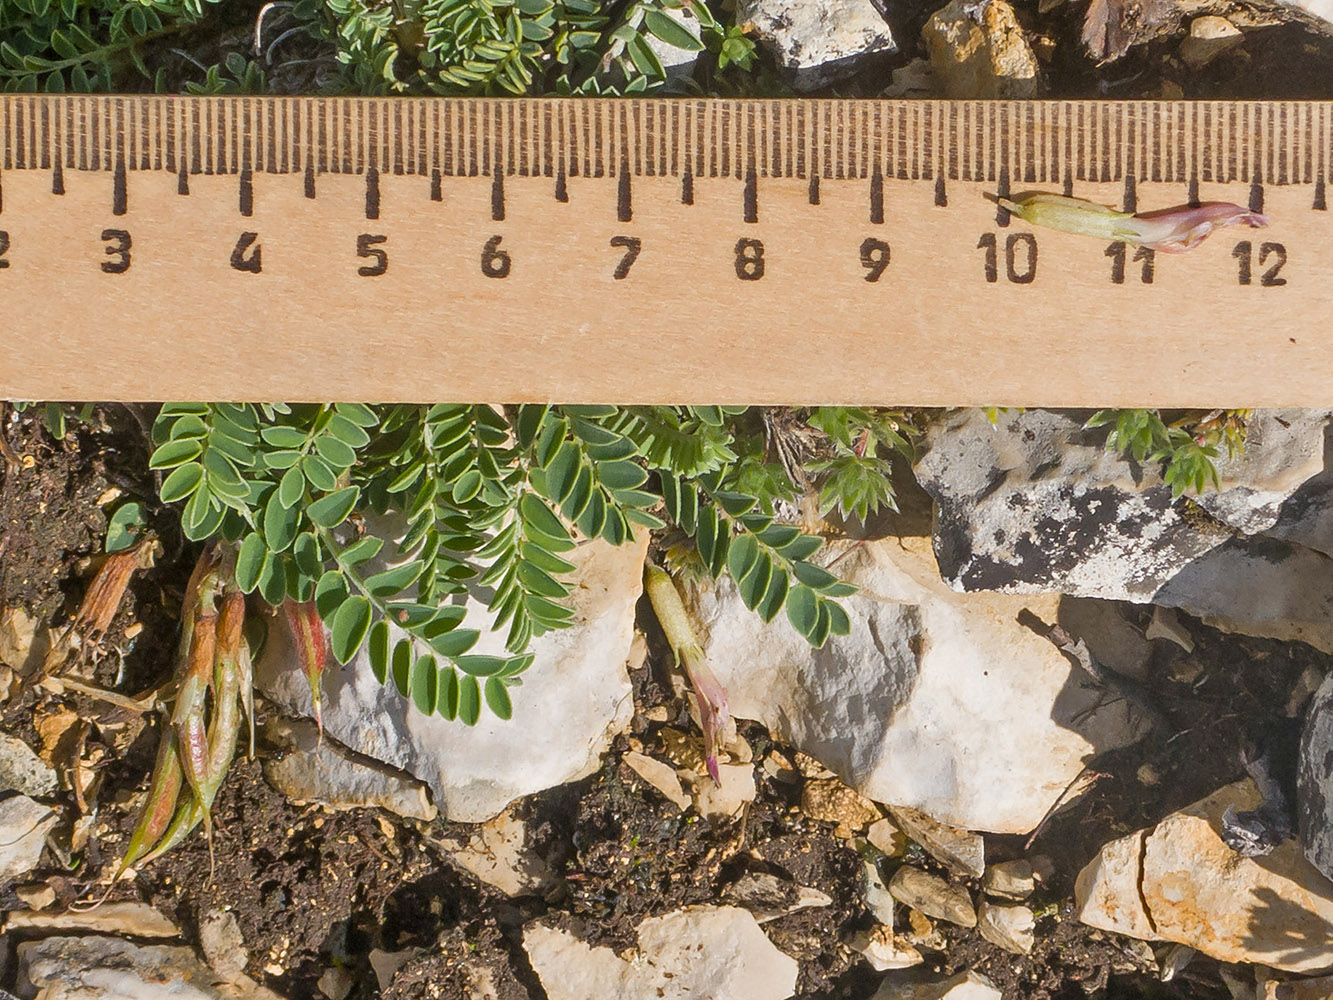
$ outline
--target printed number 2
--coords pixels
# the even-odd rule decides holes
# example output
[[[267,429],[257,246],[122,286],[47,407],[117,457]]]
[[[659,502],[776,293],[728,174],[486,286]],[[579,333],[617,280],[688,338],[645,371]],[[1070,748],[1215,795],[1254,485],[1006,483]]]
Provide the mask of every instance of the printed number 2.
[[[1265,242],[1260,245],[1259,263],[1262,267],[1271,256],[1275,258],[1274,262],[1260,277],[1261,286],[1272,287],[1286,285],[1286,279],[1277,276],[1287,261],[1287,252],[1283,243]],[[1231,253],[1238,262],[1238,284],[1249,286],[1252,282],[1252,271],[1253,245],[1250,240],[1239,241]]]

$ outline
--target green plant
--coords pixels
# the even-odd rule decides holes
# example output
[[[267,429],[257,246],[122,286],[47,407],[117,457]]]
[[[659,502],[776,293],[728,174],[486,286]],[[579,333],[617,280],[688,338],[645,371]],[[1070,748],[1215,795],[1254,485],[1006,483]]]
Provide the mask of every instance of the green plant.
[[[847,407],[817,407],[810,414],[810,424],[827,435],[833,446],[833,456],[810,463],[810,469],[821,476],[819,503],[821,515],[837,509],[842,517],[854,517],[863,523],[882,507],[898,510],[892,483],[891,456],[895,453],[911,462],[914,457],[913,440],[918,433],[909,416],[901,411]]]
[[[754,59],[754,45],[734,26],[721,23],[704,0],[633,0],[629,4],[594,0],[395,0],[389,4],[360,0],[330,0],[324,5],[304,0],[293,8],[297,18],[312,25],[312,31],[337,43],[339,60],[347,67],[349,88],[365,93],[552,93],[568,95],[606,95],[650,92],[668,84],[667,74],[653,46],[653,41],[691,51],[707,51],[713,56],[710,71],[720,73],[732,66],[748,71]]]
[[[126,70],[137,70],[143,77],[161,82],[163,69],[150,70],[144,54],[147,44],[201,22],[208,7],[218,0],[0,0],[0,85],[7,91],[87,92],[111,91],[124,86]]]
[[[532,662],[531,638],[570,623],[570,553],[580,536],[622,544],[639,528],[670,529],[691,543],[710,576],[732,575],[745,604],[769,621],[781,613],[815,646],[850,627],[837,599],[854,590],[811,561],[822,540],[777,517],[781,471],[755,476],[754,445],[764,434],[744,407],[484,406],[201,404],[164,405],[155,425],[152,467],[164,473],[160,498],[181,507],[183,533],[191,540],[223,539],[235,546],[237,586],[273,605],[311,601],[329,630],[333,656],[346,664],[365,643],[377,679],[392,683],[422,711],[476,723],[483,702],[500,718],[511,715],[509,691]],[[464,607],[455,599],[471,586],[485,589],[496,628],[506,631],[505,655],[475,655],[478,630],[463,626]],[[891,421],[870,411],[852,411],[842,420],[831,409],[821,416],[830,428],[891,439]],[[391,540],[373,533],[373,517],[393,511],[398,515],[402,536]]]
[[[1224,446],[1229,458],[1240,454],[1244,448],[1248,410],[1189,411],[1168,424],[1159,410],[1149,409],[1097,410],[1084,425],[1089,428],[1111,426],[1105,445],[1109,450],[1129,453],[1135,461],[1160,463],[1164,482],[1171,487],[1173,498],[1179,498],[1187,489],[1202,494],[1210,482],[1215,489],[1221,487],[1215,462]]]
[[[41,403],[26,401],[14,401],[10,403],[17,412],[23,412],[38,405],[42,407],[43,420],[48,431],[56,440],[63,440],[68,434],[68,421],[67,404],[51,402]],[[90,419],[93,408],[92,404],[81,404],[74,409],[75,419],[85,423]]]

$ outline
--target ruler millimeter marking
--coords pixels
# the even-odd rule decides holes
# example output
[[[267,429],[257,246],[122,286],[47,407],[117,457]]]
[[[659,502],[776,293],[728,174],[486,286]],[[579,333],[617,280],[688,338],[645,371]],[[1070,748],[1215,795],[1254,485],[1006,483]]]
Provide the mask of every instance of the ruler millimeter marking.
[[[1074,181],[1244,182],[1318,184],[1325,180],[1333,153],[1333,104],[1318,102],[1098,102],[783,100],[487,100],[126,96],[102,97],[6,96],[1,103],[4,169],[168,171],[192,174],[293,173],[363,174],[550,177],[663,176],[848,179],[872,177],[996,182],[1006,172],[1013,182],[1051,185]]]
[[[1333,350],[1321,333],[1333,304],[1326,188],[1333,159],[1333,104],[1314,102],[994,102],[803,100],[559,100],[9,96],[0,99],[0,295],[10,332],[0,335],[0,396],[60,398],[326,398],[1077,405],[1248,405],[1329,403]],[[1017,226],[992,199],[1034,188],[1145,210],[1200,200],[1234,200],[1275,218],[1269,231],[1226,231],[1179,259]]]

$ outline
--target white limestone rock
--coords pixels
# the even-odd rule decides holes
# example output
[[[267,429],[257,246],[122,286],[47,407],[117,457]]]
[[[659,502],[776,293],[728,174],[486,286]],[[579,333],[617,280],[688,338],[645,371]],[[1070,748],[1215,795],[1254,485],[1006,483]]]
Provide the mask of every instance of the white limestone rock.
[[[278,995],[240,974],[230,978],[217,974],[198,960],[191,948],[168,945],[138,945],[117,937],[91,935],[77,937],[57,936],[22,942],[17,945],[17,985],[18,994],[42,1000],[282,1000]]]
[[[1324,972],[1333,966],[1333,884],[1306,860],[1296,839],[1287,839],[1266,856],[1246,858],[1227,847],[1220,835],[1222,815],[1229,805],[1239,812],[1256,809],[1262,796],[1248,778],[1166,817],[1157,825],[1108,843],[1078,876],[1075,892],[1078,919],[1090,926],[1144,940],[1182,943],[1224,962],[1260,964],[1295,973]]]
[[[908,837],[919,844],[933,857],[955,873],[970,877],[981,877],[985,870],[984,839],[980,834],[948,826],[917,810],[898,806],[890,810],[896,825]]]
[[[850,633],[814,650],[782,617],[767,625],[745,607],[729,580],[691,596],[692,609],[709,661],[728,693],[733,716],[762,721],[777,737],[819,760],[859,793],[878,802],[920,810],[942,823],[974,832],[1025,833],[1033,829],[1093,754],[1132,743],[1141,733],[1141,720],[1124,700],[1097,706],[1100,694],[1054,645],[1020,622],[1020,614],[1029,613],[1050,624],[1056,621],[1058,598],[957,594],[942,583],[927,538],[893,538],[845,548],[830,546],[838,574],[862,588],[844,603],[852,623]]]
[[[1002,1000],[1002,994],[987,977],[974,971],[968,971],[941,981],[925,980],[915,973],[890,973],[883,981],[871,1000]]]
[[[1002,905],[983,900],[977,911],[978,931],[984,939],[1014,954],[1029,954],[1035,943],[1034,929],[1035,919],[1032,910],[1022,905]]]
[[[16,795],[0,802],[0,883],[16,879],[37,867],[44,849],[46,836],[56,824],[58,817],[54,810],[23,795]]]
[[[814,90],[859,71],[870,57],[895,53],[898,47],[887,22],[871,0],[737,0],[737,23],[751,26],[763,44],[773,51],[779,65],[797,90]]]
[[[510,689],[514,718],[504,722],[485,712],[474,727],[422,714],[392,686],[376,682],[364,650],[346,667],[331,661],[325,671],[323,717],[326,733],[356,752],[401,769],[427,783],[442,815],[450,821],[481,822],[495,815],[519,797],[577,779],[595,771],[612,737],[627,727],[634,708],[625,661],[633,636],[634,607],[639,595],[647,533],[618,548],[597,539],[565,555],[578,567],[573,577],[574,626],[537,637],[530,647],[536,658],[519,687]],[[309,686],[299,670],[288,631],[277,622],[256,670],[256,683],[284,709],[308,716],[312,714]],[[486,609],[471,597],[465,625],[483,630],[474,653],[502,654],[505,635],[489,631]]]
[[[466,844],[450,852],[454,860],[481,880],[511,897],[539,894],[555,882],[555,876],[543,857],[528,846],[528,832],[526,822],[512,815],[512,810],[507,810],[478,827]]]
[[[1306,715],[1300,747],[1297,786],[1297,818],[1298,834],[1306,859],[1328,878],[1333,879],[1333,674],[1324,679],[1314,696]]]
[[[690,907],[644,921],[638,928],[638,949],[626,959],[608,948],[588,945],[574,933],[536,922],[525,927],[523,941],[528,957],[550,1000],[587,1000],[592,997],[638,1000],[782,1000],[794,994],[798,969],[797,962],[774,947],[749,911],[736,907]]]
[[[662,14],[682,28],[698,42],[698,47],[683,47],[661,39],[649,31],[644,32],[646,43],[662,64],[669,81],[677,80],[692,74],[703,50],[702,29],[698,19],[687,4],[681,7],[657,7]]]
[[[267,724],[269,738],[285,748],[283,755],[266,758],[263,763],[264,774],[270,785],[296,802],[319,802],[336,809],[375,807],[384,808],[401,816],[429,821],[435,818],[437,810],[431,802],[423,784],[377,761],[354,754],[329,737],[319,739],[317,727],[307,720],[278,720]]]
[[[1227,19],[1214,15],[1207,15],[1193,19],[1190,25],[1189,33],[1181,44],[1180,51],[1181,59],[1193,69],[1198,69],[1222,55],[1240,46],[1244,40],[1242,32]]]
[[[977,915],[966,887],[952,884],[937,876],[910,865],[904,865],[895,872],[889,884],[889,890],[893,897],[905,905],[930,917],[945,920],[967,928],[976,927]]]
[[[57,787],[57,776],[53,767],[41,758],[22,740],[16,737],[5,735],[0,737],[0,791],[16,791],[24,795],[39,797],[53,795]]]

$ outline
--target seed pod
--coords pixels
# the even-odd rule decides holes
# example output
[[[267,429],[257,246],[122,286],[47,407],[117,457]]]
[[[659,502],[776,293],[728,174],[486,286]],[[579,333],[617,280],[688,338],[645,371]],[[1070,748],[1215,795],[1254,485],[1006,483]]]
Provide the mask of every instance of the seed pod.
[[[1181,253],[1197,247],[1216,229],[1239,225],[1262,227],[1269,225],[1269,217],[1231,203],[1213,202],[1136,214],[1120,211],[1082,199],[1044,193],[1034,193],[1017,200],[996,198],[998,204],[1024,221],[1047,228],[1114,241],[1124,242],[1167,253]]]
[[[296,602],[288,598],[284,603],[284,609],[297,649],[302,671],[306,676],[310,686],[313,706],[320,738],[322,738],[321,683],[327,652],[327,639],[324,626],[314,601]]]
[[[125,871],[154,848],[160,841],[168,828],[175,813],[183,779],[174,728],[169,725],[163,727],[152,779],[124,857],[112,882],[118,881]]]

